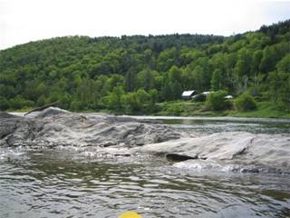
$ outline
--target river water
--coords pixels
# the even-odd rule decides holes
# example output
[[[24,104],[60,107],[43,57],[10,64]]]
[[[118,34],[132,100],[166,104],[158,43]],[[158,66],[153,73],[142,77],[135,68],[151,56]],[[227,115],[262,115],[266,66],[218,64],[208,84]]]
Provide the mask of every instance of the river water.
[[[177,167],[172,163],[161,158],[141,156],[131,157],[96,157],[87,150],[73,147],[31,150],[27,148],[0,148],[0,217],[109,217],[116,217],[125,211],[134,210],[146,217],[264,217],[290,217],[290,174],[251,173],[194,171]],[[275,134],[289,134],[290,121],[268,120],[235,120],[213,119],[169,119],[159,118],[158,120],[178,128],[200,133],[207,134],[223,131],[247,131],[252,133]]]

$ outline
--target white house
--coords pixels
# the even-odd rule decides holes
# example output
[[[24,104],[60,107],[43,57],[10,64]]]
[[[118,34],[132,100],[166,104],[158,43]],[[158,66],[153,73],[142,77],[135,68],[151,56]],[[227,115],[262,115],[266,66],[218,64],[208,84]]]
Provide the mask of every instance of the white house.
[[[182,96],[183,99],[191,99],[192,97],[196,92],[195,90],[186,90],[188,91],[183,91]]]
[[[233,99],[233,96],[232,95],[228,95],[223,98],[227,99]]]

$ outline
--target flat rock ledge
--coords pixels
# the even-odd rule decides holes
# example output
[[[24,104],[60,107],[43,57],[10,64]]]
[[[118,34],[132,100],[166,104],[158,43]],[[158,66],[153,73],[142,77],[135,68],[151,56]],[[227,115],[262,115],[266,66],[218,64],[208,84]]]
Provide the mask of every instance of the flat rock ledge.
[[[93,114],[88,114],[72,113],[61,109],[49,107],[44,110],[30,113],[26,116],[15,116],[4,112],[0,112],[0,147],[18,147],[41,148],[76,147],[79,149],[91,150],[98,154],[110,154],[120,158],[129,157],[140,157],[140,155],[146,155],[153,156],[153,161],[157,156],[172,162],[172,166],[196,170],[233,171],[257,173],[263,171],[279,173],[280,172],[290,174],[290,134],[256,134],[245,132],[224,132],[205,135],[198,135],[165,125],[149,121],[139,120],[127,117]]]
[[[9,146],[13,147],[18,146],[43,147],[68,146],[96,146],[103,147],[116,146],[129,148],[142,145],[162,142],[183,137],[187,134],[181,133],[166,125],[144,122],[130,118],[120,117],[105,115],[89,115],[69,112],[61,109],[51,107],[41,111],[37,111],[25,116],[16,116],[3,112],[0,113],[0,146]]]
[[[141,147],[137,147],[133,149],[137,152],[155,154],[166,158],[171,161],[176,162],[174,165],[178,167],[200,170],[206,169],[228,171],[255,172],[264,171],[280,172],[278,171],[290,173],[290,134],[284,134],[269,135],[265,134],[254,134],[246,132],[224,132],[196,137],[182,138],[156,144],[148,144]]]

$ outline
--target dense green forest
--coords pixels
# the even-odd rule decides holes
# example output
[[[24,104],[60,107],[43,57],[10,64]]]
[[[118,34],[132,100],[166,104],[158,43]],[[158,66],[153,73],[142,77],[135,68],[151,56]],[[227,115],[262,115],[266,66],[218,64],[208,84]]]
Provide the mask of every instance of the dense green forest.
[[[58,101],[61,107],[75,111],[92,110],[96,111],[103,110],[122,113],[153,113],[158,111],[158,103],[179,100],[183,90],[212,91],[219,91],[215,96],[230,94],[239,99],[236,103],[252,101],[262,101],[271,102],[287,113],[290,109],[290,20],[269,26],[263,26],[257,31],[227,37],[208,35],[201,35],[179,34],[155,36],[140,36],[104,37],[94,38],[79,36],[56,38],[33,42],[0,51],[0,110],[11,110],[35,107]],[[222,110],[227,108],[218,108],[212,107],[212,110]],[[215,97],[211,96],[212,102]],[[210,102],[203,105],[210,105]]]

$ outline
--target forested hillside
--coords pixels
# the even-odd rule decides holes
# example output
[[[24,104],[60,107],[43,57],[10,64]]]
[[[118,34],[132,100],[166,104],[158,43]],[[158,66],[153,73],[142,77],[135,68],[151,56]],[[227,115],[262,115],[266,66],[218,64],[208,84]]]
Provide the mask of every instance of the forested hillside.
[[[132,36],[91,38],[78,36],[57,38],[29,43],[0,51],[0,110],[13,110],[28,107],[35,107],[58,101],[63,108],[76,111],[85,110],[99,110],[104,109],[126,113],[150,113],[154,111],[156,103],[179,99],[183,90],[212,91],[223,90],[236,97],[246,92],[254,97],[256,101],[268,101],[278,105],[284,111],[290,110],[290,20],[269,26],[262,26],[258,31],[226,37],[207,35],[192,35]]]

